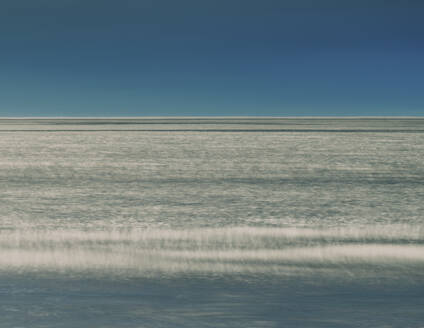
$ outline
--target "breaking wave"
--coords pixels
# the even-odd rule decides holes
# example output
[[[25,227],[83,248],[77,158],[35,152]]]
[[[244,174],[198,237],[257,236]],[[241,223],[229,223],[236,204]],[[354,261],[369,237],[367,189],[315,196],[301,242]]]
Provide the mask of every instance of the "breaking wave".
[[[407,226],[391,226],[376,227],[320,229],[243,227],[178,230],[148,229],[87,231],[81,230],[36,230],[30,229],[0,231],[0,269],[13,271],[98,272],[109,274],[126,274],[143,275],[159,273],[164,274],[174,274],[194,272],[203,273],[265,273],[286,275],[329,270],[352,274],[365,268],[424,268],[424,228]]]

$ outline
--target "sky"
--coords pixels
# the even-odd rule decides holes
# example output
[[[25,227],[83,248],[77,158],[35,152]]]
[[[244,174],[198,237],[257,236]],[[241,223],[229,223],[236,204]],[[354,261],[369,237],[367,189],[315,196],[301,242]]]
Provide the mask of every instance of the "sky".
[[[354,0],[86,0],[0,0],[0,117],[42,116],[224,116],[305,116],[424,115],[424,1]]]

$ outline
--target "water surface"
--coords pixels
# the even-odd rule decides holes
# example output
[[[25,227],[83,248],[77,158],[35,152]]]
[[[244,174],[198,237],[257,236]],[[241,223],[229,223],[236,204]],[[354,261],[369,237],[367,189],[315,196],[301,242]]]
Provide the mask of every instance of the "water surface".
[[[299,119],[243,118],[147,118],[143,119],[0,119],[0,299],[1,327],[393,327],[421,327],[423,322],[424,252],[424,118]]]

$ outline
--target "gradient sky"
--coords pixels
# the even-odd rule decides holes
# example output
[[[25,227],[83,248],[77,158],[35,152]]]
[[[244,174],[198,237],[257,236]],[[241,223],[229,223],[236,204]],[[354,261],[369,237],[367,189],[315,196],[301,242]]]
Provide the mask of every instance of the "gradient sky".
[[[59,0],[0,0],[0,116],[139,116],[178,115],[275,115],[279,116],[330,115],[424,115],[424,1],[356,0],[279,0]]]

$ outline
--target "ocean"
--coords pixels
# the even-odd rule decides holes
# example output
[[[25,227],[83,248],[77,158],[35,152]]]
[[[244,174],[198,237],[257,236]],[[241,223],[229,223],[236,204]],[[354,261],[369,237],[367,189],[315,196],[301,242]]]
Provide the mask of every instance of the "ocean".
[[[0,119],[0,327],[117,327],[424,327],[424,118],[274,118],[223,117],[215,118],[80,118]]]

